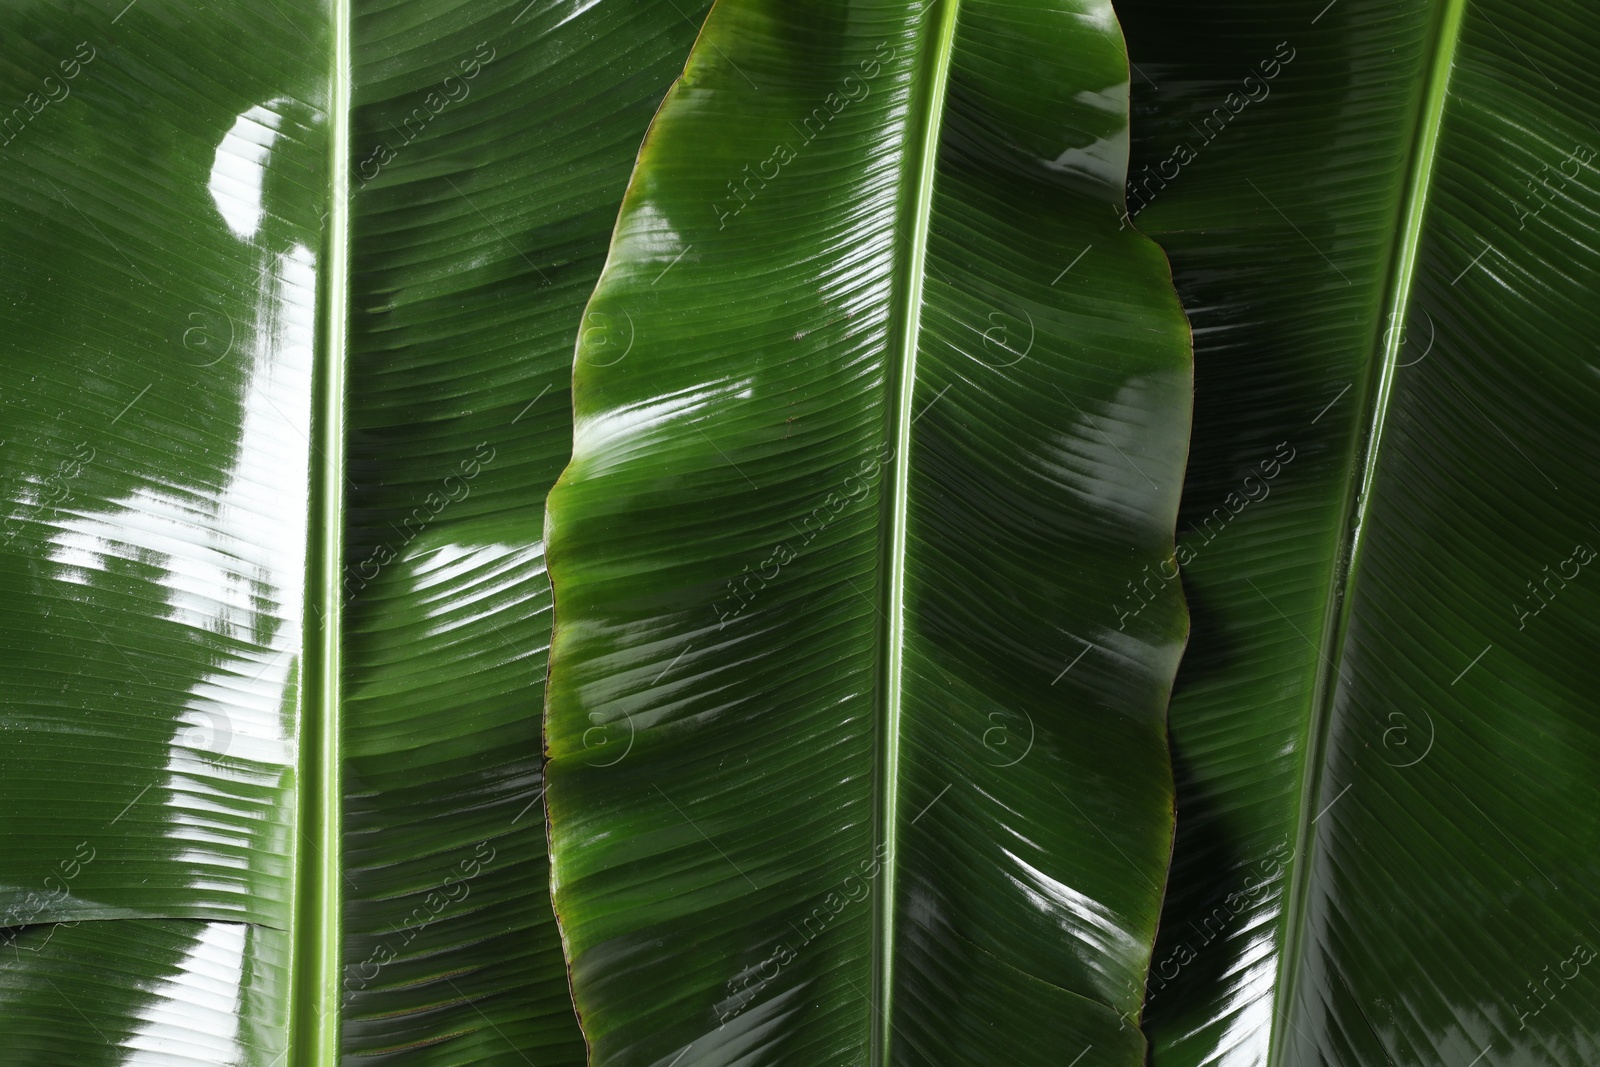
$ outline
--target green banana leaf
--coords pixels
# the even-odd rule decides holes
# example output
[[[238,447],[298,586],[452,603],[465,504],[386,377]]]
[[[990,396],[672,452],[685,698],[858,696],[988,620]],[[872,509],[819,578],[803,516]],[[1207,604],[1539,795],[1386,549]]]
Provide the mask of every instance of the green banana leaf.
[[[547,894],[539,698],[550,619],[542,556],[542,498],[568,457],[570,350],[648,117],[688,52],[703,2],[481,2],[49,3],[25,0],[0,11],[0,160],[4,160],[0,408],[0,592],[4,740],[0,780],[0,1064],[100,1064],[577,1064],[584,1057]]]
[[[1590,84],[1600,33],[1592,5],[1557,0],[1531,7],[1494,0],[1121,1],[1137,78],[1130,215],[1167,248],[1196,332],[1196,425],[1178,545],[1194,627],[1170,714],[1179,799],[1175,863],[1150,983],[1147,1022],[1155,1064],[1524,1067],[1600,1063],[1600,898],[1600,737],[1595,716],[1600,576],[1592,574],[1600,483],[1600,306],[1593,297],[1600,258],[1600,113]]]
[[[1170,560],[1190,409],[1189,336],[1160,251],[1121,223],[1128,134],[1126,54],[1106,0],[1051,0],[1021,7],[987,0],[721,0],[648,135],[577,347],[574,456],[547,505],[547,545],[557,601],[547,716],[553,885],[580,1015],[599,1067],[780,1063],[1142,1064],[1137,1020],[1172,839],[1165,706],[1187,625]]]

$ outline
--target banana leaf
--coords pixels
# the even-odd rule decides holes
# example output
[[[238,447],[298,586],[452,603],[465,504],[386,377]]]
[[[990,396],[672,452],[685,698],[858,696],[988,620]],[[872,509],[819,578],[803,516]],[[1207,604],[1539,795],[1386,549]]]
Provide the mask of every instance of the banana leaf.
[[[0,11],[0,153],[7,179],[0,214],[1,439],[0,654],[5,678],[0,790],[0,1064],[48,1064],[578,1064],[584,1057],[548,897],[539,720],[550,602],[542,555],[542,498],[568,457],[571,347],[647,120],[689,50],[703,2],[328,3],[24,2]]]
[[[1190,409],[1189,336],[1160,250],[1123,225],[1129,69],[1116,20],[1105,0],[889,2],[885,0],[721,0],[648,134],[576,351],[574,456],[547,504],[547,545],[556,601],[547,718],[553,889],[580,1015],[598,1067],[780,1063],[1143,1064],[1138,1016],[1172,838],[1165,706],[1187,624],[1170,559]]]
[[[1600,481],[1600,305],[1593,299],[1600,244],[1599,118],[1589,86],[1600,37],[1592,6],[1559,0],[1530,9],[1499,0],[1122,2],[1137,77],[1130,217],[1167,248],[1196,332],[1196,422],[1177,552],[1195,621],[1170,714],[1179,801],[1175,862],[1146,1004],[1154,1067],[1194,1065],[1584,1065],[1600,1062],[1600,1005],[1593,962],[1600,936],[1600,741],[1595,715],[1600,578],[1592,572]]]

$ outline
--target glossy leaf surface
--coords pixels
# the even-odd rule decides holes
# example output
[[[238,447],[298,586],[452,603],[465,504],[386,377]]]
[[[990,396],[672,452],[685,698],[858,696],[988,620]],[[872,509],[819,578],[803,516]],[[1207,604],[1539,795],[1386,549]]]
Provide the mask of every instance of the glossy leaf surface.
[[[584,1058],[547,897],[538,714],[550,609],[542,559],[542,497],[569,453],[567,386],[572,346],[644,127],[693,40],[695,7],[661,3],[274,3],[207,5],[141,0],[124,8],[28,3],[7,6],[0,99],[20,104],[0,138],[7,176],[0,240],[5,358],[0,394],[6,748],[0,761],[0,924],[11,928],[0,951],[0,1063],[329,1064],[342,1057],[399,1064],[579,1063]]]
[[[266,1050],[283,1047],[284,1006],[289,989],[289,942],[285,933],[250,923],[128,919],[110,922],[47,923],[18,930],[4,947],[15,959],[0,969],[0,1008],[6,1020],[5,1055],[9,1063],[73,1064],[85,1067],[208,1067],[219,1063],[258,1062]]]
[[[1178,543],[1195,629],[1171,709],[1180,816],[1172,884],[1152,973],[1147,1019],[1155,1065],[1572,1065],[1600,1060],[1600,1004],[1589,954],[1600,948],[1600,745],[1593,709],[1600,673],[1593,651],[1600,585],[1590,565],[1600,487],[1600,370],[1595,361],[1599,119],[1588,84],[1600,37],[1591,6],[1557,1],[1531,10],[1503,2],[1176,3],[1130,0],[1119,4],[1141,80],[1134,93],[1140,141],[1130,200],[1138,225],[1165,245],[1196,330],[1196,432]]]
[[[1137,1017],[1170,841],[1171,796],[1163,711],[1186,625],[1175,584],[1154,580],[1138,600],[1132,590],[1168,558],[1188,429],[1189,341],[1161,252],[1119,224],[1127,138],[1127,63],[1111,8],[1098,0],[1040,3],[723,0],[646,140],[577,353],[574,460],[550,498],[548,528],[557,617],[547,722],[554,887],[580,1013],[597,1065],[984,1063],[1142,1063]]]

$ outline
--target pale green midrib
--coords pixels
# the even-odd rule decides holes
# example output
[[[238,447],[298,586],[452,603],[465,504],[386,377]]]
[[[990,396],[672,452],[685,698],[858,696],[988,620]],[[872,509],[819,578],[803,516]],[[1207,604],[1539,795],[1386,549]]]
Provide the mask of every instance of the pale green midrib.
[[[905,564],[907,534],[909,459],[928,234],[932,210],[933,189],[959,0],[932,0],[938,11],[926,108],[923,113],[914,203],[909,226],[910,245],[904,327],[901,340],[895,419],[895,459],[892,482],[891,531],[888,561],[888,599],[882,765],[880,769],[880,794],[882,798],[882,842],[888,846],[878,904],[878,953],[875,959],[873,1001],[879,1018],[869,1062],[879,1067],[889,1065],[892,1045],[895,932],[895,896],[899,861],[898,824],[899,755],[904,642]]]
[[[345,454],[344,445],[348,314],[349,178],[351,86],[351,0],[331,0],[333,39],[329,125],[330,169],[324,317],[318,370],[321,407],[313,423],[317,440],[313,470],[316,525],[313,536],[315,586],[308,589],[320,621],[315,643],[308,641],[314,684],[303,703],[297,807],[296,876],[287,1067],[336,1067],[340,1060],[340,962],[342,942],[342,896],[341,653]]]
[[[1366,389],[1364,410],[1370,409],[1370,426],[1365,438],[1352,442],[1359,464],[1343,514],[1342,531],[1348,531],[1348,552],[1336,560],[1328,583],[1331,593],[1324,617],[1312,706],[1308,718],[1302,786],[1296,809],[1296,842],[1283,921],[1284,940],[1275,986],[1280,996],[1275,1008],[1269,1067],[1288,1067],[1288,1037],[1294,1030],[1280,1022],[1294,1009],[1305,941],[1304,918],[1315,829],[1311,822],[1322,794],[1324,751],[1332,702],[1339,679],[1333,665],[1340,663],[1350,617],[1350,596],[1359,568],[1365,523],[1403,337],[1402,327],[1408,312],[1445,109],[1466,0],[1445,0],[1443,12],[1437,17],[1426,95],[1416,125],[1400,226],[1389,269],[1376,385]]]

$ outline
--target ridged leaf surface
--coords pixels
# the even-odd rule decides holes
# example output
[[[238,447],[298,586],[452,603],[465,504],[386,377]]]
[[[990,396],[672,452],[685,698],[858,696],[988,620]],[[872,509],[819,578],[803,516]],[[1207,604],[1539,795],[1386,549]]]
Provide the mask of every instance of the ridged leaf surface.
[[[1188,430],[1189,340],[1160,251],[1119,224],[1127,140],[1127,61],[1109,4],[1095,0],[1040,3],[723,0],[649,133],[578,348],[574,460],[551,497],[548,526],[556,608],[548,732],[554,883],[579,1008],[597,1065],[984,1063],[1143,1063],[1137,1016],[1170,842],[1171,797],[1163,714],[1186,623],[1176,585],[1151,577],[1168,557]]]
[[[1584,1065],[1600,1060],[1600,1004],[1591,963],[1600,944],[1600,741],[1593,710],[1600,672],[1593,650],[1600,581],[1591,573],[1600,482],[1600,310],[1593,299],[1600,232],[1599,118],[1588,86],[1600,31],[1589,5],[1558,1],[1530,9],[1496,0],[1176,3],[1128,0],[1120,5],[1139,72],[1135,112],[1140,139],[1129,202],[1137,224],[1166,245],[1196,332],[1196,432],[1178,544],[1195,627],[1171,711],[1179,816],[1175,868],[1152,973],[1147,1019],[1156,1067],[1195,1065]]]
[[[1,196],[0,469],[5,744],[0,778],[0,1063],[249,1065],[582,1063],[583,1053],[547,895],[539,699],[551,616],[542,555],[542,498],[568,456],[570,354],[640,139],[664,89],[680,70],[705,4],[277,0],[211,5],[142,0],[130,4],[16,3],[0,14],[0,155],[8,180]]]

